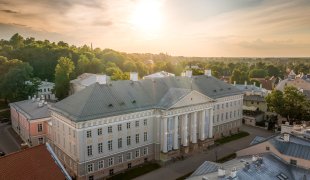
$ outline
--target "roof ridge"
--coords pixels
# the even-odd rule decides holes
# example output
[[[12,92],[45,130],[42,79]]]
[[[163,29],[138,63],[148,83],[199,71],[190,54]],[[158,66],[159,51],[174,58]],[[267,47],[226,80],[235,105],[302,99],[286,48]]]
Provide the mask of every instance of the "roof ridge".
[[[44,144],[39,144],[39,145],[26,148],[27,149],[21,149],[18,151],[13,152],[6,155],[2,157],[0,157],[0,159],[3,159],[11,156],[12,155],[23,153],[25,151],[30,150],[44,146],[46,145]]]

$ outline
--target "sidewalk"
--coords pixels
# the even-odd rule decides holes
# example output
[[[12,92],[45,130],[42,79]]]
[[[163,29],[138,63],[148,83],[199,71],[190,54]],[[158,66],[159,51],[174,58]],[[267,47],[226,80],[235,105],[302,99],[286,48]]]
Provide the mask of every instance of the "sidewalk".
[[[267,137],[272,135],[273,133],[269,131],[262,129],[249,126],[242,126],[241,129],[242,131],[246,131],[250,133],[250,135],[241,139],[224,144],[213,149],[202,153],[196,154],[185,159],[168,165],[156,170],[149,173],[136,178],[138,180],[142,180],[146,179],[151,180],[157,180],[160,178],[164,177],[164,179],[176,179],[195,170],[205,161],[215,161],[215,153],[217,150],[218,159],[235,152],[248,146],[255,136],[260,136]]]

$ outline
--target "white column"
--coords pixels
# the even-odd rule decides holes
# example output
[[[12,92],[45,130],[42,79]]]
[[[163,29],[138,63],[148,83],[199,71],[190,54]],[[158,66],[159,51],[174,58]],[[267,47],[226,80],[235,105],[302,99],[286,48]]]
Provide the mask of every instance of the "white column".
[[[173,149],[178,149],[178,116],[175,116],[174,119],[174,138]]]
[[[209,138],[213,138],[213,109],[212,107],[209,111],[211,112],[209,113],[210,115],[209,132]]]
[[[205,126],[205,118],[206,114],[205,110],[202,110],[201,112],[200,127],[200,134],[199,132],[200,136],[200,140],[203,140],[201,141],[205,140],[205,128],[204,130]]]
[[[163,126],[163,133],[164,137],[163,144],[163,152],[166,153],[167,153],[167,133],[168,135],[167,130],[167,118],[164,118],[163,123],[164,123]]]
[[[192,135],[191,133],[192,139],[192,143],[197,143],[197,112],[193,112],[193,115],[191,121],[191,129]]]
[[[182,138],[182,145],[184,146],[188,146],[188,117],[186,113],[184,116],[183,114],[182,125],[182,132],[183,130],[182,135],[183,135]]]

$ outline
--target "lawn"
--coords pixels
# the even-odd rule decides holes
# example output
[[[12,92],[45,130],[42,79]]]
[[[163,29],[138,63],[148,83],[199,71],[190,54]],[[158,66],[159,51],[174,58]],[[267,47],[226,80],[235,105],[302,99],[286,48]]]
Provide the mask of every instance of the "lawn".
[[[240,131],[239,133],[231,135],[231,136],[224,137],[220,139],[216,140],[215,141],[216,144],[224,144],[229,142],[232,141],[245,137],[249,135],[249,133],[244,131]]]
[[[140,166],[138,166],[126,171],[123,173],[118,174],[107,179],[112,180],[127,180],[132,179],[147,173],[159,168],[161,166],[156,163],[147,163]]]

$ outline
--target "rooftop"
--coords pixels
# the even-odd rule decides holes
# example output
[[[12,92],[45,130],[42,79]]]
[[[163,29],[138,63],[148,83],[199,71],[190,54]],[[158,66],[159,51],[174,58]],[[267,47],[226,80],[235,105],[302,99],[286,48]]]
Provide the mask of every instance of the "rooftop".
[[[52,109],[77,122],[82,121],[99,118],[140,111],[157,108],[158,109],[165,109],[169,108],[172,102],[176,102],[193,90],[194,90],[212,99],[228,96],[242,94],[242,92],[233,86],[217,79],[211,76],[203,76],[185,77],[167,77],[155,79],[148,79],[136,81],[125,80],[119,81],[113,81],[106,84],[100,84],[96,83],[68,97],[52,106]]]
[[[251,156],[243,157],[234,159],[229,161],[222,164],[215,163],[207,161],[202,164],[188,179],[192,180],[197,179],[201,180],[203,177],[212,180],[216,179],[221,180],[233,179],[246,180],[250,179],[261,180],[276,180],[297,179],[310,178],[310,171],[306,169],[300,168],[286,163],[277,157],[270,153],[266,153],[261,157],[262,161],[253,161]],[[221,166],[225,171],[225,175],[220,177],[218,175],[218,170]],[[231,172],[234,169],[236,169],[236,177],[233,178]],[[245,165],[248,164],[248,166]]]
[[[12,103],[10,103],[10,107],[11,106],[18,110],[23,114],[30,120],[45,118],[50,117],[50,116],[47,105],[45,104],[41,104],[44,106],[40,107],[39,107],[38,103],[35,99],[35,101],[31,100],[23,100],[25,101],[20,101]]]
[[[16,152],[0,158],[0,179],[21,180],[31,180],[36,179],[53,180],[57,179],[58,180],[65,179],[65,177],[61,170],[57,165],[51,156],[47,149],[45,145],[41,145],[33,147],[27,149]]]
[[[155,78],[159,78],[171,76],[175,76],[176,75],[165,71],[159,71],[161,72],[157,72],[143,77],[143,79]]]

